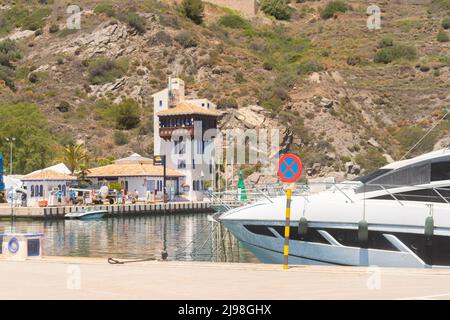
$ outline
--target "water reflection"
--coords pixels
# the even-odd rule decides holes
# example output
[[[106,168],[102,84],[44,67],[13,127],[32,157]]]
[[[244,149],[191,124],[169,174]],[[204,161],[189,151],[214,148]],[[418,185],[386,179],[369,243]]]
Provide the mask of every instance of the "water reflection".
[[[151,216],[110,218],[94,221],[65,220],[43,221],[15,221],[13,225],[8,221],[0,221],[0,233],[10,232],[12,228],[14,232],[45,233],[43,248],[43,255],[60,256],[109,257],[137,259],[144,258],[153,258],[160,259],[164,244],[164,215],[153,215]],[[184,214],[180,215],[167,215],[166,228],[166,244],[169,260],[189,260],[235,262],[257,262],[256,258],[238,243],[234,237],[220,224],[209,221],[206,214]]]

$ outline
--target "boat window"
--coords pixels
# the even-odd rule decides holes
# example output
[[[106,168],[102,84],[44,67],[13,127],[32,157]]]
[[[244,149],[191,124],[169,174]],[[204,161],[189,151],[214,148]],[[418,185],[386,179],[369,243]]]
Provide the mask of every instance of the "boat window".
[[[245,228],[249,231],[255,234],[273,237],[275,237],[275,235],[269,230],[267,226],[261,225],[244,225]]]
[[[421,164],[413,165],[391,171],[367,182],[356,190],[357,193],[373,191],[386,189],[398,187],[403,186],[407,186],[423,184],[428,184],[430,181],[430,174],[431,170],[429,161]]]
[[[439,162],[435,163],[432,163],[431,166],[431,181],[433,181],[450,180],[450,162]]]
[[[355,181],[361,181],[362,183],[366,183],[392,170],[393,169],[378,169],[364,176],[358,177],[352,180]]]
[[[391,195],[384,195],[376,197],[369,199],[380,200],[395,200],[393,196],[400,201],[413,201],[424,202],[431,203],[429,202],[438,203],[442,203],[446,202],[443,197],[450,202],[450,189],[446,188],[436,188],[437,192],[432,189],[422,189],[414,190],[406,192],[394,193],[392,197]]]

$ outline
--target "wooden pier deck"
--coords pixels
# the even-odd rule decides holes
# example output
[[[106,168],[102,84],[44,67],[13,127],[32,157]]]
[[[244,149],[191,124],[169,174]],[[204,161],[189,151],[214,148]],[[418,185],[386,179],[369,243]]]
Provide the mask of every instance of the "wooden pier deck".
[[[197,213],[212,212],[213,210],[210,202],[171,202],[167,203],[143,204],[109,205],[95,205],[97,209],[107,210],[109,216],[124,215],[134,215],[155,214],[167,212],[172,213]],[[24,218],[47,219],[54,219],[63,218],[65,214],[82,210],[93,206],[72,206],[50,207],[16,207],[12,208],[7,206],[0,206],[0,218]]]

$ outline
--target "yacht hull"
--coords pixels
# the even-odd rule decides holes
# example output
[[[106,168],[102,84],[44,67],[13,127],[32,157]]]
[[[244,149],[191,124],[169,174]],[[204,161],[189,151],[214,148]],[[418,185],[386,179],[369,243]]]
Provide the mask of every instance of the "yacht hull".
[[[330,265],[353,266],[369,266],[392,267],[419,268],[430,267],[414,253],[405,246],[394,236],[387,234],[387,236],[393,244],[398,246],[398,251],[392,251],[366,248],[345,246],[338,243],[331,244],[321,243],[315,243],[304,241],[290,240],[289,245],[289,264],[312,265]],[[252,222],[227,220],[223,222],[227,228],[237,239],[263,263],[268,263],[279,264],[283,263],[283,254],[284,238],[276,231],[270,227],[267,228],[272,232],[273,236],[267,235],[259,235],[249,231],[245,226]],[[272,226],[280,223],[273,220],[273,222],[267,222],[267,226]],[[296,232],[296,228],[292,227],[291,232]]]

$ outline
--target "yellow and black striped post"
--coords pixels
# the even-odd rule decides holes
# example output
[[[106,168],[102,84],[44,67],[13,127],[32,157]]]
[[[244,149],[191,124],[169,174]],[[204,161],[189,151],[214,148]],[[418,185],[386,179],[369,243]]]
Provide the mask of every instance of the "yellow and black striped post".
[[[284,236],[285,234],[284,247],[284,262],[283,269],[288,269],[288,265],[289,247],[290,227],[290,216],[291,196],[291,189],[287,189],[286,192],[287,201],[286,204],[286,214],[285,229]]]

